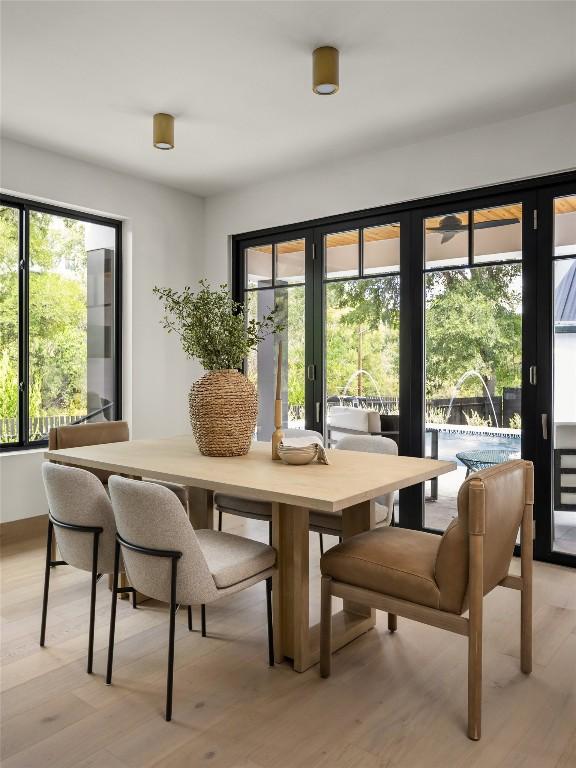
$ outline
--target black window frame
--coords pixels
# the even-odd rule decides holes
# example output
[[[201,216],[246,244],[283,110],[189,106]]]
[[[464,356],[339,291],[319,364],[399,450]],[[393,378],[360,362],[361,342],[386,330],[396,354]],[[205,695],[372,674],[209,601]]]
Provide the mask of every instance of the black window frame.
[[[29,411],[28,406],[29,382],[29,216],[31,212],[46,213],[70,219],[104,225],[115,230],[114,286],[114,420],[122,419],[122,221],[103,216],[2,193],[0,197],[0,205],[17,209],[19,213],[19,252],[18,257],[19,267],[18,288],[19,292],[18,313],[19,337],[19,370],[18,441],[0,444],[0,454],[37,449],[48,445],[48,440],[29,440]]]

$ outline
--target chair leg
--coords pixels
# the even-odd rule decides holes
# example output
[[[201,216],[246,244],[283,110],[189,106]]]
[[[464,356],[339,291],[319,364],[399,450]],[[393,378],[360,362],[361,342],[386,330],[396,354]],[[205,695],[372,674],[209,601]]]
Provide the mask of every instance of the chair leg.
[[[397,631],[397,616],[396,614],[388,613],[388,628],[391,633]]]
[[[268,652],[270,666],[274,666],[274,650],[273,633],[272,610],[272,578],[270,577],[266,579],[266,591],[267,613]]]
[[[319,537],[320,553],[322,556],[324,553],[323,538],[323,534],[321,533],[319,533]]]
[[[272,545],[272,522],[270,519],[268,527],[268,537],[269,541],[268,542],[271,547]]]
[[[523,516],[521,535],[521,573],[522,579],[521,602],[521,671],[529,675],[532,671],[532,569],[533,547],[532,530],[533,526],[532,517],[532,506],[529,505]]]
[[[49,519],[47,533],[46,556],[44,586],[42,612],[41,624],[40,645],[42,648],[45,644],[45,638],[48,600],[50,576],[50,570],[52,558],[53,540],[53,524]]]
[[[206,637],[206,608],[205,604],[201,604],[201,631],[202,637]]]
[[[166,704],[165,717],[166,721],[170,721],[172,717],[173,678],[174,656],[175,622],[177,608],[176,597],[177,569],[177,558],[172,556],[171,590],[170,609],[169,636],[168,651],[167,686],[166,693]]]
[[[187,614],[188,612],[188,628],[191,633],[193,630],[193,621],[192,606],[188,604]]]
[[[99,532],[94,532],[93,549],[91,583],[90,612],[89,627],[88,657],[87,662],[87,673],[91,674],[93,665],[94,629],[95,619],[96,587],[98,579],[98,571],[97,573],[98,563]]]
[[[468,659],[468,737],[473,740],[479,740],[481,736],[482,680],[482,639],[483,607],[483,537],[479,535],[470,535],[470,542],[469,616]]]
[[[114,570],[112,587],[111,610],[109,636],[108,656],[107,665],[106,684],[111,686],[113,661],[114,643],[115,629],[116,613],[118,594],[117,590],[118,586],[120,551],[120,545],[117,540],[115,547],[115,551]]]
[[[330,676],[331,670],[331,650],[332,610],[331,577],[326,576],[322,576],[321,585],[321,615],[320,638],[320,671],[321,677],[326,678]]]
[[[218,531],[222,531],[222,529],[223,515],[222,510],[219,509],[218,512]]]

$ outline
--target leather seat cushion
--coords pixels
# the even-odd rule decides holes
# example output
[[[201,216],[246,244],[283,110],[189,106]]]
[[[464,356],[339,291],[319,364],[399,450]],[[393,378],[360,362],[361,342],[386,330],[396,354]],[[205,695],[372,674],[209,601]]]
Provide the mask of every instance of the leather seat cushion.
[[[276,561],[276,551],[270,546],[254,540],[231,534],[207,529],[198,529],[196,533],[197,538],[216,586],[220,589],[227,588],[246,580],[274,566]]]
[[[440,593],[434,577],[434,570],[440,537],[433,534],[393,527],[384,527],[366,532],[353,537],[326,552],[321,559],[321,571],[335,580],[434,608],[439,608]]]

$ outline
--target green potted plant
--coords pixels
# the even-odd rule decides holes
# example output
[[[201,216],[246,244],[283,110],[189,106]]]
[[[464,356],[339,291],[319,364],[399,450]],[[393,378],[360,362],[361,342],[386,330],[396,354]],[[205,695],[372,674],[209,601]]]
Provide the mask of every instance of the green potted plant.
[[[159,298],[164,307],[163,327],[179,335],[184,351],[188,357],[197,359],[207,372],[192,385],[189,396],[190,419],[194,435],[201,453],[210,456],[236,456],[248,453],[256,424],[258,401],[256,388],[240,370],[247,355],[270,333],[281,330],[281,325],[275,318],[275,308],[259,320],[246,318],[244,307],[232,298],[225,283],[214,290],[202,279],[198,292],[194,292],[187,286],[180,292],[173,289],[155,287],[154,292]]]

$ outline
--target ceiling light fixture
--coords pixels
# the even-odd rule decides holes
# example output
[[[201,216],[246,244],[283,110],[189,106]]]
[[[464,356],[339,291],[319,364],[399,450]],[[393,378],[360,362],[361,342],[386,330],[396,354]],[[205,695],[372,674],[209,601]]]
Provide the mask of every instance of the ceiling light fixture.
[[[164,113],[156,113],[153,119],[153,141],[154,147],[163,150],[174,149],[174,116]]]
[[[336,48],[329,46],[323,46],[314,50],[313,55],[313,91],[319,95],[330,95],[336,93],[339,89],[339,52]]]

